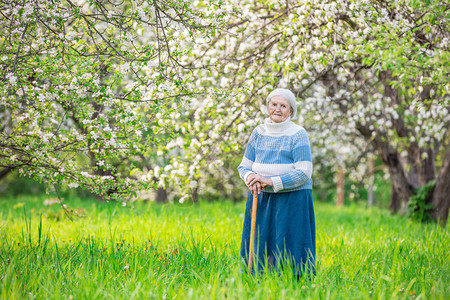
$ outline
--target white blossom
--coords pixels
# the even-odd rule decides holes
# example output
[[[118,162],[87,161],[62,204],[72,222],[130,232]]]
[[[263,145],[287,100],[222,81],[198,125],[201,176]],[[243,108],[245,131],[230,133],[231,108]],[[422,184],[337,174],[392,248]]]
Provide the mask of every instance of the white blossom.
[[[16,86],[17,82],[17,77],[12,73],[8,73],[7,72],[6,77],[9,81],[12,86]]]

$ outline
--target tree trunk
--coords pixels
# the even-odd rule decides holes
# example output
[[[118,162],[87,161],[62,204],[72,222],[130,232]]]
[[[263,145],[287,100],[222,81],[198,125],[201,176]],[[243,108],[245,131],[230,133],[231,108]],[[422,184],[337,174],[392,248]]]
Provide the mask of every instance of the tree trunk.
[[[435,157],[434,152],[431,148],[420,148],[416,142],[411,146],[414,146],[414,150],[415,168],[417,170],[419,185],[420,186],[426,185],[429,181],[436,179]],[[426,153],[426,157],[424,159],[422,156],[423,153]]]
[[[159,187],[156,191],[156,202],[159,203],[166,203],[168,201],[167,192],[165,188]]]
[[[389,210],[395,213],[396,213],[400,210],[401,206],[401,200],[395,188],[392,185],[391,191],[391,195],[389,207]]]
[[[198,186],[196,187],[192,190],[191,195],[193,203],[198,203]]]
[[[369,175],[368,194],[368,205],[371,206],[374,204],[374,194],[373,190],[374,178],[374,160],[373,158],[369,158],[368,167]]]
[[[167,203],[168,201],[168,196],[167,191],[165,187],[158,187],[156,190],[156,197],[155,201],[158,203]],[[153,182],[156,183],[158,182],[158,179],[155,177],[153,177]]]
[[[433,204],[433,208],[431,211],[431,217],[439,222],[445,226],[448,217],[450,205],[450,150],[447,150],[438,174],[433,191],[433,194],[431,198],[431,203]]]
[[[409,176],[404,165],[402,163],[398,151],[391,146],[387,137],[378,131],[373,139],[382,160],[382,161],[388,168],[392,183],[391,198],[389,208],[395,213],[399,212],[403,215],[406,211],[406,204],[409,200],[409,199],[413,194],[414,187],[411,183],[409,179],[412,176]],[[370,130],[368,126],[364,126],[360,124],[357,124],[358,131],[364,136],[368,138],[372,138],[372,130]]]
[[[402,216],[406,211],[406,204],[409,200],[409,199],[413,194],[414,189],[411,185],[407,178],[405,174],[404,169],[398,158],[398,153],[392,151],[382,150],[382,160],[388,167],[392,182],[391,200],[390,207],[392,211],[396,213],[399,212]]]
[[[0,171],[0,180],[7,176],[8,175],[12,169],[13,168],[7,167],[6,167]]]
[[[339,164],[337,175],[338,176],[337,183],[337,206],[343,206],[344,204],[344,183],[345,175],[343,169],[344,168],[340,165]]]
[[[416,142],[411,144],[407,150],[408,154],[406,159],[401,157],[396,149],[389,144],[389,139],[387,134],[381,134],[376,136],[376,142],[378,145],[383,162],[388,165],[392,183],[391,202],[390,207],[392,207],[394,212],[399,212],[403,215],[406,211],[406,204],[413,194],[413,190],[419,186],[427,176],[422,176],[420,167],[429,168],[420,162],[420,156],[421,150]],[[393,79],[391,71],[380,71],[379,76],[384,86],[384,96],[389,97],[394,106],[401,105],[402,102],[398,92],[390,83]],[[405,124],[403,116],[399,115],[398,117],[392,120],[393,126],[398,136],[404,138],[414,135],[414,131]]]

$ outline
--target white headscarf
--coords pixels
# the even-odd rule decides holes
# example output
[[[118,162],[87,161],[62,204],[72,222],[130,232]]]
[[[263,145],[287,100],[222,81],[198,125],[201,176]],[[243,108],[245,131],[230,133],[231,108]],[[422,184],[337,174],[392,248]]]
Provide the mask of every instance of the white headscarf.
[[[267,105],[268,105],[271,99],[275,96],[281,96],[287,100],[289,104],[293,111],[292,115],[290,116],[291,120],[295,119],[297,114],[297,103],[295,97],[295,96],[290,90],[281,88],[277,88],[270,93],[267,98]]]

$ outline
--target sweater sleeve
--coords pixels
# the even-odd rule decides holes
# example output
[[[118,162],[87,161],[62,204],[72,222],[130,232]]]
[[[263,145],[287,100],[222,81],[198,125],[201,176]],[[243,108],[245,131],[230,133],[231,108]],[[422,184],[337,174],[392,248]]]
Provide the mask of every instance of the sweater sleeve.
[[[252,169],[253,164],[255,160],[256,132],[256,128],[252,133],[251,135],[245,151],[244,155],[240,164],[238,167],[239,174],[241,178],[242,179],[243,179],[245,183],[248,176],[255,173]]]
[[[292,147],[292,154],[294,161],[294,170],[279,176],[272,177],[274,192],[278,192],[285,189],[293,189],[301,186],[306,183],[311,179],[313,167],[312,163],[311,154],[310,144],[308,136],[305,130],[302,130],[294,137]]]

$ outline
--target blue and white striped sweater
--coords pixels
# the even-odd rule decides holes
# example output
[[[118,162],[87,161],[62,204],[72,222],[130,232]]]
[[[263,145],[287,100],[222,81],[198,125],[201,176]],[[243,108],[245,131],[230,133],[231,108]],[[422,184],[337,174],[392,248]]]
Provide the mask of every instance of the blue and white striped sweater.
[[[257,126],[251,135],[244,156],[238,169],[241,178],[246,182],[247,176],[254,173],[271,178],[274,184],[273,188],[269,186],[264,188],[264,192],[287,192],[305,189],[312,189],[312,163],[309,139],[305,129],[289,120],[281,123],[271,123],[269,118],[263,124]]]

